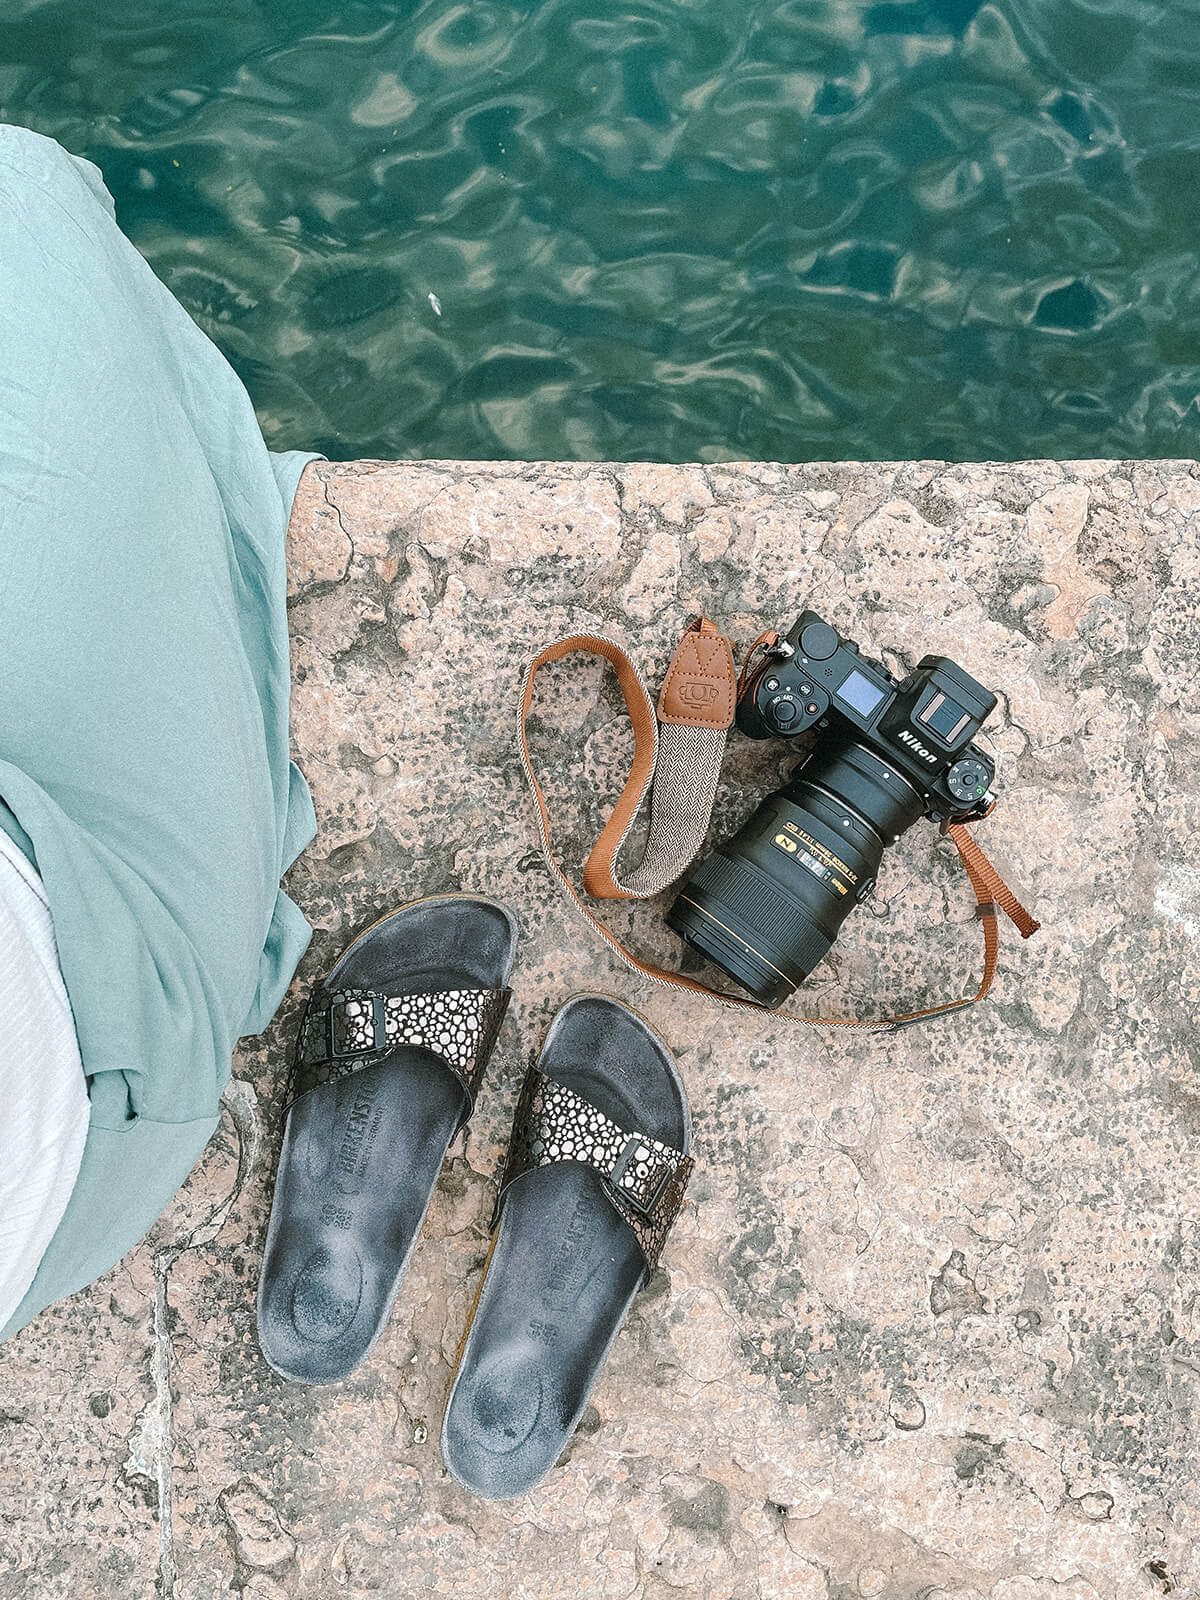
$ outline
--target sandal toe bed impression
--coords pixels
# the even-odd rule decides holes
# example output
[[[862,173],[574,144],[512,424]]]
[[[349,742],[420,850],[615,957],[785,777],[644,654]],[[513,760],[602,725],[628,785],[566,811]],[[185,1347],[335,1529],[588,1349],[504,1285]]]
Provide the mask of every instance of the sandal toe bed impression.
[[[680,1204],[690,1170],[690,1118],[683,1085],[669,1049],[640,1016],[605,996],[584,995],[567,1002],[554,1019],[538,1064],[528,1073],[519,1102],[496,1210],[492,1243],[447,1404],[442,1433],[443,1460],[457,1481],[482,1498],[510,1498],[533,1489],[553,1467],[573,1431],[636,1292],[647,1280]]]
[[[361,1362],[387,1321],[450,1142],[468,1118],[505,1009],[516,944],[516,924],[510,913],[491,900],[446,894],[414,902],[381,919],[350,945],[311,997],[301,1028],[257,1298],[259,1343],[267,1362],[284,1377],[305,1383],[328,1383],[346,1376]]]

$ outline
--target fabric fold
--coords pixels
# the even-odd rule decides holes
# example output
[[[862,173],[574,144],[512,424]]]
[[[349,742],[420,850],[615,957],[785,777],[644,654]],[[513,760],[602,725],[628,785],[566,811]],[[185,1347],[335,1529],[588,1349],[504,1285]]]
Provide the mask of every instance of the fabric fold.
[[[29,1290],[0,1338],[107,1269],[148,1229],[199,1156],[216,1123],[237,1037],[267,1026],[310,938],[305,918],[280,889],[280,877],[316,831],[308,787],[289,757],[285,537],[293,494],[309,455],[268,453],[245,388],[119,230],[97,169],[29,131],[0,126],[0,828],[42,875],[90,1096],[90,1125],[76,1187]]]

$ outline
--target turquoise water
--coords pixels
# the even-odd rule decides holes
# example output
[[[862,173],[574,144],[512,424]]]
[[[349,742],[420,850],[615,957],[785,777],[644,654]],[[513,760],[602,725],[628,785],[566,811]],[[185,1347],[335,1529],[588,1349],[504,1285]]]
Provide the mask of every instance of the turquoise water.
[[[50,134],[101,165],[126,231],[246,380],[273,446],[316,446],[331,455],[700,459],[1195,455],[1200,412],[1200,5],[1129,0],[607,0],[432,0],[365,4],[4,0],[0,116]]]

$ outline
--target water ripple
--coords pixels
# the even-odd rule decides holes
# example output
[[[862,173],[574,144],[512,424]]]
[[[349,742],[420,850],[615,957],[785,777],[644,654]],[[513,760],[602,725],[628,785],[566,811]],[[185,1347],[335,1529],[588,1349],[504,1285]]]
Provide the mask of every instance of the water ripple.
[[[622,0],[602,13],[582,0],[269,0],[135,0],[101,11],[85,0],[23,0],[6,22],[0,115],[53,135],[102,166],[124,225],[159,273],[244,375],[273,445],[315,445],[333,455],[551,456],[665,459],[1193,454],[1200,415],[1200,272],[1193,235],[1200,204],[1200,7],[1188,0],[916,0]]]

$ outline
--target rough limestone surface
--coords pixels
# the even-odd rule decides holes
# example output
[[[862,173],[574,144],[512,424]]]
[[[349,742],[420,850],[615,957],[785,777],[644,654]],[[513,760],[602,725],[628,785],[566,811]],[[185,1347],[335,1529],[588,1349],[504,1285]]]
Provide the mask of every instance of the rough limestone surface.
[[[0,1594],[4,1599],[414,1596],[754,1600],[1109,1600],[1200,1595],[1200,1060],[1197,1056],[1200,788],[1200,473],[1189,462],[674,467],[370,462],[309,468],[291,527],[296,755],[313,788],[321,832],[289,879],[317,934],[279,1018],[239,1052],[222,1127],[196,1174],[148,1239],[97,1285],[44,1315],[0,1352]],[[812,1030],[646,987],[616,962],[569,909],[541,863],[514,745],[514,706],[523,662],[538,644],[580,628],[619,634],[656,681],[689,614],[703,610],[743,642],[810,603],[898,670],[930,651],[953,655],[998,692],[1002,803],[978,834],[1045,924],[1026,945],[1005,925],[1002,976],[986,1005],[889,1035]],[[453,888],[505,897],[524,927],[515,996],[476,1121],[453,1150],[388,1328],[358,1373],[326,1391],[284,1383],[257,1352],[254,1305],[291,1040],[305,991],[353,934],[408,897]],[[510,1505],[472,1500],[442,1470],[437,1436],[455,1349],[486,1249],[488,1210],[521,1072],[561,1000],[588,986],[641,1007],[674,1044],[692,1098],[698,1169],[662,1265],[635,1306],[566,1455],[541,1490]],[[869,1015],[971,991],[980,954],[971,898],[949,845],[925,824],[888,855],[874,904],[855,916],[803,997],[817,1013]],[[611,677],[583,660],[555,668],[537,702],[534,738],[564,857],[576,870],[622,780],[630,740]],[[715,824],[727,833],[789,767],[789,750],[731,739]],[[653,903],[609,908],[610,923],[650,956],[675,964],[682,952]]]

